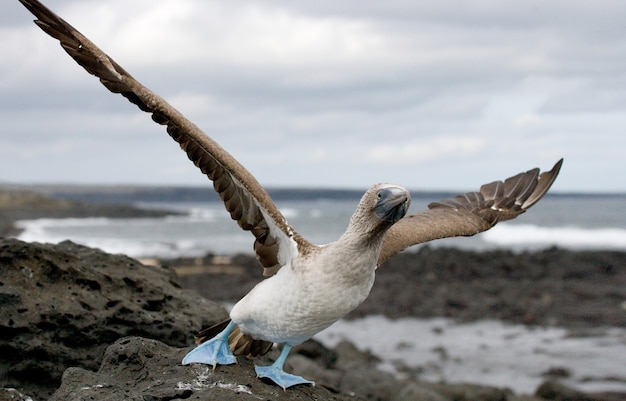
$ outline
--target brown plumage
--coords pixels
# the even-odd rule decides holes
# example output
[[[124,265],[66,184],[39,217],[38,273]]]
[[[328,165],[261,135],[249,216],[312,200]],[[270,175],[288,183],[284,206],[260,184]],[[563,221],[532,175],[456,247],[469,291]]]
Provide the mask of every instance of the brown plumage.
[[[142,85],[110,57],[69,24],[46,7],[37,0],[19,0],[22,4],[38,18],[35,22],[42,30],[60,41],[62,47],[73,59],[90,73],[98,77],[103,85],[112,92],[121,94],[144,111],[152,113],[152,120],[167,127],[167,131],[199,169],[211,180],[231,216],[241,228],[252,233],[255,237],[254,250],[266,276],[274,273],[283,265],[279,259],[279,239],[269,226],[274,223],[280,231],[297,243],[299,253],[307,253],[313,246],[290,227],[267,193],[252,175],[242,165],[220,146],[163,99]],[[483,185],[480,190],[430,204],[428,210],[406,217],[392,227],[386,235],[378,264],[382,263],[393,255],[409,246],[445,237],[474,235],[490,228],[498,222],[514,218],[536,203],[548,190],[558,175],[562,163],[561,159],[551,171],[540,174],[537,168],[504,180]]]
[[[520,173],[503,181],[497,181],[481,186],[479,191],[471,192],[448,199],[442,200],[428,204],[428,210],[406,216],[395,224],[387,231],[378,261],[379,265],[398,252],[410,246],[442,238],[461,236],[471,236],[489,229],[499,222],[512,219],[523,213],[542,198],[555,180],[559,173],[563,160],[561,158],[550,171],[539,174],[539,168]]]
[[[227,210],[240,227],[254,235],[254,250],[265,275],[272,275],[292,259],[295,251],[299,255],[313,255],[321,249],[300,236],[287,222],[262,186],[237,160],[163,99],[138,82],[116,62],[70,25],[36,0],[19,0],[37,19],[35,23],[46,33],[60,41],[61,46],[77,63],[99,78],[101,83],[111,92],[121,94],[143,111],[151,113],[154,121],[167,127],[167,131],[186,153],[189,158],[213,183]],[[410,246],[440,238],[473,235],[489,229],[499,222],[515,218],[541,199],[557,177],[562,164],[562,159],[549,171],[539,174],[539,169],[533,169],[502,181],[496,181],[482,186],[478,191],[431,203],[425,211],[404,217],[386,232],[377,263],[381,264],[396,253]],[[272,343],[253,339],[236,328],[228,340],[235,354],[256,356],[267,352]],[[224,321],[202,331],[198,337],[200,342],[210,338],[225,328],[229,321]]]
[[[43,31],[60,41],[62,48],[80,65],[91,74],[97,76],[102,84],[112,92],[121,94],[143,111],[152,113],[152,119],[159,124],[167,126],[167,131],[186,153],[191,161],[212,181],[216,191],[224,202],[226,209],[241,228],[252,233],[255,237],[254,247],[258,260],[265,269],[263,275],[271,275],[280,268],[277,240],[270,232],[266,218],[271,218],[282,232],[291,231],[286,221],[265,190],[245,168],[218,144],[159,96],[142,85],[117,63],[77,30],[37,0],[19,0],[37,18],[36,23]],[[291,235],[301,250],[311,245],[294,231]]]

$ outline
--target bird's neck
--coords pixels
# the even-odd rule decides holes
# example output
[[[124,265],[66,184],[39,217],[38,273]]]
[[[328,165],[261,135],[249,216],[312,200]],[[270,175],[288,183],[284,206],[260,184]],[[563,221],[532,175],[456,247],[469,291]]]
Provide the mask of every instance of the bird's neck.
[[[380,252],[384,235],[381,233],[356,229],[351,224],[346,231],[336,242],[339,249],[343,249],[353,255],[358,254],[366,258],[371,258],[376,261]]]
[[[362,214],[360,210],[356,210],[358,211],[352,216],[344,234],[340,237],[339,241],[344,242],[348,246],[354,246],[363,249],[363,247],[379,247],[381,246],[385,231],[389,228],[390,224],[388,225],[384,224],[384,222],[377,222],[375,223]]]

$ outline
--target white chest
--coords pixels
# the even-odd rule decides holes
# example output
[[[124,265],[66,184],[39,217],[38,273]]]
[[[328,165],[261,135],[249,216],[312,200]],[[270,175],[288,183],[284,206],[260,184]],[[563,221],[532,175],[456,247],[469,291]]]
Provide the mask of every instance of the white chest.
[[[375,265],[367,261],[372,259],[365,257],[348,258],[328,257],[322,256],[305,266],[285,266],[276,275],[261,282],[235,306],[231,312],[231,318],[245,332],[257,338],[275,342],[300,343],[329,326],[355,308],[366,299],[374,282]],[[325,264],[326,260],[333,260],[335,265]],[[338,260],[344,264],[338,267]]]

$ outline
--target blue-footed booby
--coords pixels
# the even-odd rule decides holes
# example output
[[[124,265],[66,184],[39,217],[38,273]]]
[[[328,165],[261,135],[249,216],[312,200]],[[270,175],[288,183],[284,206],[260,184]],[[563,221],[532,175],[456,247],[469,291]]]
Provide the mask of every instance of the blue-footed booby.
[[[551,170],[540,174],[537,168],[518,174],[503,181],[497,181],[481,186],[480,190],[429,204],[427,210],[406,216],[410,201],[409,191],[399,186],[388,184],[375,184],[363,196],[348,224],[346,232],[334,242],[322,246],[309,243],[290,226],[265,190],[243,166],[213,140],[160,97],[141,84],[110,57],[69,24],[36,0],[18,0],[38,18],[34,22],[49,35],[59,40],[62,47],[73,59],[90,73],[98,77],[103,85],[112,92],[121,94],[143,111],[151,113],[154,121],[167,127],[167,131],[199,169],[212,181],[227,210],[240,227],[254,235],[254,250],[266,277],[232,308],[229,319],[201,332],[199,345],[184,357],[183,363],[235,364],[237,355],[257,356],[267,353],[273,343],[283,343],[284,347],[278,359],[270,366],[256,366],[258,376],[268,378],[284,388],[299,384],[313,384],[309,380],[284,372],[283,365],[291,347],[308,339],[358,306],[368,295],[373,284],[377,267],[396,253],[410,246],[440,238],[458,236],[470,236],[489,229],[499,222],[517,217],[541,199],[557,177],[563,160],[558,161]]]

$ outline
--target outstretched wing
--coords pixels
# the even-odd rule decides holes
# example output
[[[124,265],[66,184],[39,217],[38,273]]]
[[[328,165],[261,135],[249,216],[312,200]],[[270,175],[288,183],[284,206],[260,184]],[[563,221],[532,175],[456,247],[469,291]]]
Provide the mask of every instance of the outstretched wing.
[[[538,168],[521,173],[502,181],[496,181],[482,186],[478,192],[471,192],[451,198],[428,204],[428,210],[405,217],[391,227],[386,234],[378,262],[378,266],[398,252],[410,246],[438,239],[459,236],[471,236],[489,229],[499,222],[512,219],[523,213],[542,198],[555,180],[560,170],[563,160],[561,158],[550,171],[539,174]]]
[[[36,24],[45,32],[58,40],[65,51],[80,65],[90,73],[98,77],[103,85],[112,92],[121,94],[143,111],[151,113],[154,121],[167,127],[167,131],[187,154],[189,158],[213,183],[215,189],[219,194],[232,218],[236,221],[242,229],[252,232],[255,237],[254,249],[260,262],[265,268],[264,275],[274,274],[291,256],[311,246],[290,227],[267,193],[257,181],[242,165],[220,146],[163,99],[142,85],[110,57],[69,24],[51,11],[37,0],[19,0],[23,5],[37,17]]]

